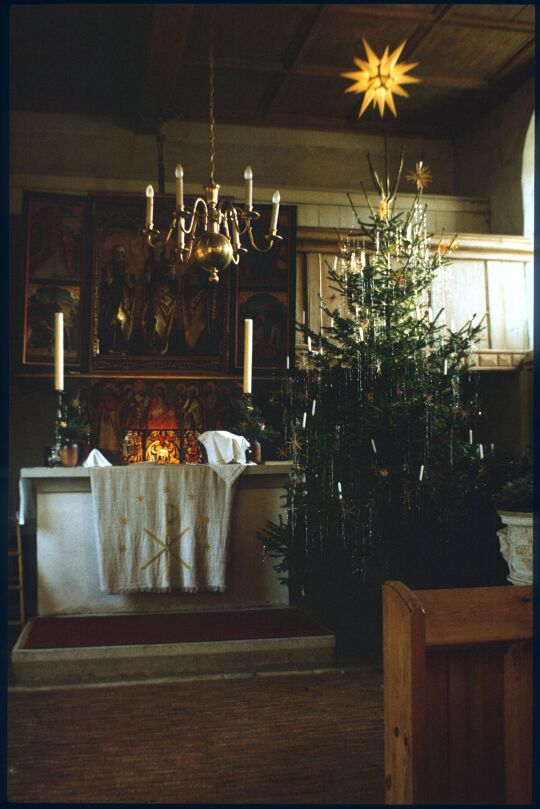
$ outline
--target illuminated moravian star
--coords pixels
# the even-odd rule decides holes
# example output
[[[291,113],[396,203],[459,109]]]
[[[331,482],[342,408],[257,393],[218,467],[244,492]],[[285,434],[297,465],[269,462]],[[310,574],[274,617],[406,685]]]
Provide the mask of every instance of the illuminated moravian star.
[[[394,93],[403,97],[409,97],[408,92],[400,85],[415,83],[420,83],[420,79],[407,75],[408,71],[417,66],[418,63],[399,63],[398,59],[406,43],[406,40],[390,54],[387,46],[382,57],[378,57],[371,48],[366,40],[362,38],[367,58],[367,61],[354,57],[354,62],[360,70],[341,74],[342,77],[354,80],[353,84],[344,91],[365,95],[357,117],[362,115],[370,104],[379,109],[380,116],[383,117],[386,104],[396,118],[397,114],[393,97]]]

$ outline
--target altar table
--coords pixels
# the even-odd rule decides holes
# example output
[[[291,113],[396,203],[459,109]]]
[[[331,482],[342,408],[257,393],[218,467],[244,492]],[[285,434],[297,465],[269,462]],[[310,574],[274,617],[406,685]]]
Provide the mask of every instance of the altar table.
[[[227,592],[109,594],[100,589],[89,469],[81,467],[69,468],[25,468],[21,470],[21,479],[31,481],[37,500],[37,615],[167,611],[240,608],[288,605],[288,588],[279,582],[279,577],[273,568],[274,560],[266,554],[256,535],[269,520],[278,521],[283,505],[284,488],[291,466],[287,461],[248,467],[237,482],[229,542],[228,587]]]

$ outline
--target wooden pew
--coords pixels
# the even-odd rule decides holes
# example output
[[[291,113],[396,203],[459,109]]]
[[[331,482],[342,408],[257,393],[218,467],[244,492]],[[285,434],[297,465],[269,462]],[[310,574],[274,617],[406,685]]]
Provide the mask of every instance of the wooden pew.
[[[384,671],[385,771],[386,803],[522,804],[531,803],[532,757],[532,586],[519,586],[413,591],[401,582],[389,581],[383,585],[383,649]]]

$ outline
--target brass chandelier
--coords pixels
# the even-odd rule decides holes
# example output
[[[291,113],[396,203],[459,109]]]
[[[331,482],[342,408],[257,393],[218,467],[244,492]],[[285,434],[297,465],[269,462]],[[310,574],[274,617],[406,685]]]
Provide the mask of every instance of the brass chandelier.
[[[184,176],[182,164],[177,165],[175,170],[176,188],[176,203],[164,244],[168,243],[176,232],[176,246],[170,253],[174,261],[183,265],[188,263],[192,257],[209,275],[209,281],[215,283],[219,281],[219,272],[225,270],[231,263],[238,265],[241,252],[248,252],[249,248],[261,253],[269,251],[274,246],[274,241],[283,238],[276,233],[280,199],[279,190],[272,197],[273,204],[268,233],[264,236],[267,245],[260,247],[256,244],[251,224],[260,218],[260,214],[253,209],[253,176],[251,167],[247,166],[244,173],[245,187],[245,197],[243,206],[234,205],[231,200],[219,200],[219,185],[214,181],[215,163],[214,67],[213,54],[213,41],[211,41],[209,73],[210,81],[209,106],[210,132],[210,180],[203,188],[206,197],[197,197],[191,208],[185,207],[183,183]],[[149,184],[146,190],[147,201],[145,226],[143,232],[150,247],[155,247],[162,239],[160,231],[153,224],[153,207],[154,189]],[[249,245],[244,247],[242,240]]]

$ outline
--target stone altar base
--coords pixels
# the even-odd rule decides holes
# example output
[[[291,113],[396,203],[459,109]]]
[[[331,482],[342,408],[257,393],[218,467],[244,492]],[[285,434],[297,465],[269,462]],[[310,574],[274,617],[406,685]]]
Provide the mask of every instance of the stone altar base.
[[[336,640],[332,633],[300,610],[289,608],[274,608],[206,612],[38,617],[27,624],[12,651],[11,658],[15,685],[52,685],[162,678],[192,675],[249,673],[268,670],[326,666],[333,662]]]

